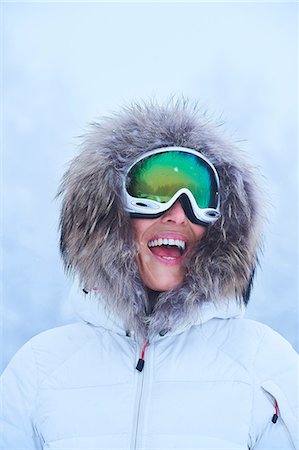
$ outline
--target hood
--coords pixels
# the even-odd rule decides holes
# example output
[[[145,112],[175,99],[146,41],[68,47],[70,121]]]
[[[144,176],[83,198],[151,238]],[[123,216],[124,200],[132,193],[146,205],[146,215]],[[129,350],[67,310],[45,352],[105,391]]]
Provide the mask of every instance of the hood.
[[[99,300],[98,294],[92,291],[87,294],[84,293],[82,287],[75,280],[70,292],[70,298],[75,314],[83,321],[97,327],[101,327],[118,334],[133,337],[135,333],[135,330],[126,329],[120,316],[112,312],[107,305],[103,298]],[[212,319],[225,319],[240,318],[244,316],[245,312],[245,305],[233,299],[215,303],[211,302],[204,302],[197,311],[197,316],[193,316],[191,320],[187,318],[178,325],[172,329],[161,329],[158,334],[161,336],[167,335],[167,336],[179,334],[187,330],[192,326],[197,325],[202,325]]]
[[[119,317],[125,329],[132,330],[141,337],[153,336],[162,330],[179,328],[183,323],[195,321],[206,303],[218,304],[232,298],[243,304],[248,302],[260,242],[261,216],[261,199],[253,169],[237,146],[225,137],[220,127],[212,124],[193,103],[183,100],[160,106],[154,102],[134,104],[91,125],[88,133],[83,137],[79,155],[73,160],[64,176],[59,192],[62,197],[60,225],[61,233],[60,247],[66,270],[78,277],[82,286],[88,289],[96,288],[97,297],[113,315]],[[221,218],[209,227],[205,237],[199,242],[192,258],[188,263],[187,272],[183,285],[176,289],[160,294],[151,313],[147,313],[149,309],[147,292],[139,276],[136,261],[137,250],[129,215],[124,209],[122,187],[124,174],[137,158],[154,148],[176,146],[192,148],[204,154],[215,166],[220,180]]]

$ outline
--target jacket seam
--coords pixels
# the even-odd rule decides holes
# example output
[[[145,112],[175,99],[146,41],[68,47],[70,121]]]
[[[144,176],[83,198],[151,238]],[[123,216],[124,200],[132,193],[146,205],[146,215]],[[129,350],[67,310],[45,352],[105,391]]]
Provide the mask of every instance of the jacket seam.
[[[95,335],[94,337],[88,339],[83,345],[78,348],[59,364],[50,372],[46,373],[44,378],[42,378],[39,375],[40,372],[38,368],[38,360],[36,354],[36,352],[32,344],[32,342],[30,342],[30,346],[32,350],[32,353],[34,358],[36,370],[36,378],[38,382],[36,384],[36,391],[34,403],[34,404],[31,411],[32,418],[34,416],[33,412],[34,410],[35,412],[38,399],[41,389],[41,384],[49,378],[55,371],[61,367],[71,358],[78,352],[84,348],[85,346],[89,344],[91,340],[95,339]]]
[[[252,386],[252,396],[250,418],[248,429],[248,438],[247,445],[249,445],[250,433],[253,427],[252,428],[253,423],[254,407],[256,392],[257,385],[260,385],[260,380],[254,375],[255,373],[254,369],[255,367],[258,353],[266,335],[266,329],[264,329],[258,345],[257,346],[253,360],[252,368],[251,370],[240,362],[227,353],[220,347],[214,344],[211,344],[224,354],[241,367],[243,368],[250,377],[251,381],[252,382],[247,384]],[[255,441],[252,447],[248,448],[253,448],[257,441]],[[204,336],[202,338],[209,342]]]
[[[267,331],[267,329],[265,329],[258,346],[257,347],[254,359],[253,368],[254,371],[256,366],[257,360],[257,358],[260,350],[265,338]]]
[[[25,403],[26,409],[28,413],[28,417],[30,418],[30,422],[32,426],[33,431],[37,428],[35,427],[34,412],[36,403],[36,399],[38,390],[38,374],[37,361],[35,355],[35,353],[32,346],[32,344],[29,340],[28,347],[31,352],[32,358],[34,362],[35,370],[35,377],[36,381],[35,386],[35,393],[31,408],[28,407],[27,403]],[[4,418],[2,418],[2,420],[11,426],[21,431],[26,436],[32,438],[33,434],[31,432],[30,434],[22,427],[14,424]]]
[[[36,389],[35,393],[34,400],[30,414],[32,425],[38,435],[38,436],[41,441],[41,437],[37,431],[35,416],[37,400],[38,395],[39,391],[39,371],[37,359],[32,343],[32,341],[30,341],[30,347],[35,365],[36,383]]]
[[[288,397],[285,397],[285,399],[292,414],[292,415],[296,417],[296,411],[294,406],[290,404]],[[259,381],[260,387],[264,389],[267,393],[268,391],[262,387],[263,381],[267,381],[272,379],[268,377],[263,379],[259,377]],[[264,337],[265,337],[267,332],[270,332],[266,329],[261,343],[256,354],[256,358],[257,360],[257,356],[263,341],[264,341]],[[270,395],[275,399],[276,399],[274,395],[269,392]],[[279,390],[281,390],[279,386],[278,385]],[[255,363],[256,365],[256,361],[255,359]],[[275,383],[277,387],[277,385],[275,382],[274,385]],[[254,367],[255,369],[255,364]]]
[[[211,343],[211,341],[203,335],[201,333],[202,338],[210,345],[226,356],[232,361],[244,370],[246,371],[246,373],[252,377],[251,371],[249,370],[247,366],[243,365],[241,362],[234,358],[228,353],[219,346],[214,343]],[[197,330],[199,334],[200,331],[201,330]],[[249,382],[248,384],[250,384]]]
[[[257,357],[259,353],[261,347],[264,341],[266,334],[267,330],[265,328],[264,331],[256,350],[254,357],[252,369],[252,373],[253,377],[252,376],[253,383],[252,402],[252,406],[251,410],[249,428],[249,435],[250,437],[250,432],[254,429],[253,425],[254,411],[254,407],[256,399],[256,392],[258,387],[261,387],[261,383],[260,378],[256,376],[255,367],[256,367]],[[252,437],[254,437],[255,441],[251,444],[253,444],[251,448],[254,449],[255,446],[258,442],[261,437],[256,435]]]
[[[75,435],[68,435],[65,437],[57,439],[52,440],[47,442],[47,444],[50,444],[57,443],[72,439],[79,437],[80,439],[83,438],[90,438],[90,435],[84,434],[79,436]],[[95,435],[92,436],[92,438],[96,437],[95,438],[103,436],[125,436],[131,434],[128,432],[108,433],[102,433]],[[68,449],[71,450],[73,449]]]
[[[167,380],[155,380],[154,382],[155,384],[162,383],[180,383],[189,384],[212,383],[236,383],[243,384],[247,386],[252,386],[252,383],[248,382],[238,379],[231,379],[227,380],[219,379],[206,380],[208,379],[198,380],[169,380],[165,379]]]
[[[52,370],[46,374],[46,375],[41,381],[39,385],[40,388],[41,386],[41,384],[47,380],[53,373],[59,369],[65,364],[67,363],[69,359],[70,359],[80,351],[86,346],[90,343],[90,341],[95,339],[95,337],[92,337],[73,352],[65,359]]]
[[[40,391],[46,391],[50,390],[57,391],[64,391],[81,389],[85,389],[102,388],[116,386],[130,385],[132,383],[128,382],[122,382],[118,383],[104,384],[93,385],[89,385],[70,387],[66,387],[56,388],[52,387],[46,388],[41,387]]]

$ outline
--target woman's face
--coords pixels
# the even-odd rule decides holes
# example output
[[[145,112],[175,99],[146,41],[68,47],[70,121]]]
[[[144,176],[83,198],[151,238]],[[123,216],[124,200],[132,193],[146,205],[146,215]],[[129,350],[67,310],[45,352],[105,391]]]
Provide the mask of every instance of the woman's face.
[[[202,239],[206,233],[207,229],[203,226],[194,224],[187,218],[179,201],[176,201],[174,205],[160,217],[156,219],[131,219],[138,245],[137,263],[142,282],[149,288],[156,291],[166,291],[178,287],[182,284],[186,274],[185,260],[198,241]]]

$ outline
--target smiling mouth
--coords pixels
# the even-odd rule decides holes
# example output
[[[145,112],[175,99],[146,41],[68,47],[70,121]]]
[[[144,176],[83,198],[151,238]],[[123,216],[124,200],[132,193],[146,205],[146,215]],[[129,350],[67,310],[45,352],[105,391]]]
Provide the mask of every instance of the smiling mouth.
[[[161,238],[149,241],[147,245],[152,254],[160,259],[167,261],[176,261],[180,260],[187,250],[187,245],[185,241],[178,239]]]

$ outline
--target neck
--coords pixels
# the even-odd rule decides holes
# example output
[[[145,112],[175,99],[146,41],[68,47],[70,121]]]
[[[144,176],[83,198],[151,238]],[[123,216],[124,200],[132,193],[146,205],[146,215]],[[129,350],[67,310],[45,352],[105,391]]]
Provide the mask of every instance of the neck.
[[[151,315],[153,311],[154,307],[161,292],[160,291],[156,291],[149,288],[147,288],[148,303],[147,314],[147,315]]]

